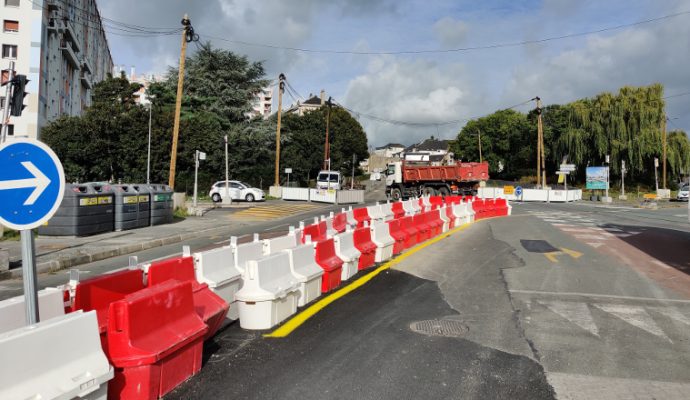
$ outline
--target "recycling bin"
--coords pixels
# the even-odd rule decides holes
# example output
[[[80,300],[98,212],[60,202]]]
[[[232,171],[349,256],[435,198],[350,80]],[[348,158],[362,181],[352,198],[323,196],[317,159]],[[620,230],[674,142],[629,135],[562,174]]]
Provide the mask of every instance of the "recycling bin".
[[[133,185],[127,184],[116,184],[111,186],[114,194],[114,227],[115,231],[119,231],[131,229],[138,227],[139,201],[139,194]]]
[[[69,184],[65,186],[64,196],[60,206],[51,219],[38,228],[39,235],[56,236],[86,236],[106,232],[114,231],[114,194],[110,184],[104,183],[85,183],[83,184]]]
[[[137,227],[146,227],[151,225],[151,192],[150,185],[142,184],[133,184],[134,189],[138,191],[138,204]]]
[[[149,185],[151,192],[151,225],[157,225],[169,223],[173,222],[173,190],[168,185],[160,184]]]

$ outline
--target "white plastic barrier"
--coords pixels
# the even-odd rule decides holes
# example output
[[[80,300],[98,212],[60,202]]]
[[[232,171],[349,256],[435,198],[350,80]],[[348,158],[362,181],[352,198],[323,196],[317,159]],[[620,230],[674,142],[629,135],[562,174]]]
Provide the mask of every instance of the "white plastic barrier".
[[[206,251],[194,253],[193,256],[195,267],[195,272],[197,280],[202,283],[206,283],[212,291],[228,303],[230,307],[226,317],[231,320],[237,320],[239,316],[238,309],[235,299],[235,293],[242,287],[241,271],[234,266],[233,257],[233,250],[229,247],[222,247]]]
[[[297,236],[294,230],[286,235],[275,238],[263,240],[263,255],[269,255],[278,253],[284,250],[294,248],[300,244],[300,238]]]
[[[414,215],[423,211],[422,208],[419,203],[419,199],[417,198],[410,200],[410,203],[413,210]]]
[[[430,210],[432,205],[430,201],[430,200],[429,196],[421,196],[422,204],[425,208],[426,210]]]
[[[453,205],[453,214],[456,218],[455,225],[458,226],[466,224],[472,222],[471,215],[468,210],[471,209],[470,203],[460,203]]]
[[[269,329],[281,322],[296,312],[299,295],[299,282],[293,277],[290,267],[289,256],[285,251],[256,260],[249,260],[244,275],[244,286],[235,294],[239,307],[240,326],[244,329],[259,330]]]
[[[95,310],[85,313],[78,311],[40,322],[34,325],[24,327],[0,334],[0,353],[2,357],[0,364],[0,399],[6,399],[107,399],[107,382],[113,378],[114,372],[102,350],[96,314]]]
[[[417,213],[418,209],[418,204],[416,208],[415,206],[416,202],[413,200],[407,200],[402,202],[403,204],[403,208],[407,216],[408,215],[413,215]]]
[[[284,250],[289,256],[290,267],[292,275],[299,283],[299,291],[298,306],[303,306],[318,298],[321,294],[321,277],[325,271],[315,262],[315,249],[311,242],[306,244]]]
[[[357,250],[354,244],[353,233],[349,228],[347,231],[339,234],[334,237],[334,243],[336,255],[343,261],[341,280],[348,280],[358,272],[359,259],[361,255],[361,251]]]
[[[0,301],[0,333],[7,332],[16,329],[24,327],[26,324],[25,300],[24,295]],[[47,288],[38,292],[39,321],[45,321],[58,316],[64,315],[64,310],[63,291],[56,288]]]
[[[336,204],[359,204],[364,202],[364,190],[339,190],[336,194]]]
[[[380,205],[381,213],[383,216],[383,221],[389,221],[393,219],[394,219],[394,214],[392,210],[392,206],[390,202],[387,202]]]
[[[366,207],[368,215],[372,221],[383,221],[384,217],[385,217],[381,210],[380,206],[378,203],[375,205]]]
[[[382,262],[391,259],[393,254],[393,247],[395,243],[395,239],[390,235],[389,226],[386,222],[375,222],[370,226],[371,232],[371,238],[373,243],[377,246],[375,254],[375,262]]]
[[[322,202],[327,203],[336,204],[336,190],[331,189],[325,190],[327,189],[309,189],[310,195],[309,193],[310,201],[317,202]]]
[[[353,210],[351,206],[350,205],[349,210],[345,211],[345,209],[342,209],[342,211],[346,213],[347,221],[348,225],[352,227],[356,227],[358,225],[358,221],[354,218]]]
[[[442,232],[447,232],[449,229],[450,223],[450,219],[447,215],[446,207],[445,205],[439,208],[439,215],[441,220],[443,221]]]
[[[308,201],[310,200],[309,196],[310,192],[309,188],[302,188],[286,187],[282,187],[282,200],[293,200]]]
[[[327,232],[327,237],[332,237],[337,234],[337,232],[333,227],[333,223],[334,213],[330,212],[329,217],[321,216],[321,221],[322,221],[326,222]]]
[[[237,237],[231,237],[230,249],[232,249],[234,266],[236,268],[242,273],[245,271],[247,262],[253,260],[257,260],[263,257],[263,243],[258,240],[258,235],[255,235],[254,241],[249,243],[241,244],[237,244]]]

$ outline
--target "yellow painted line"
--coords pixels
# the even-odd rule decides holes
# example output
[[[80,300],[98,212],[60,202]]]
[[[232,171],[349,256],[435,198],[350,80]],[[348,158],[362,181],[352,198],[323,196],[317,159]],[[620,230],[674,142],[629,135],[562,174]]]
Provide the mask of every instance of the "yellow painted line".
[[[553,263],[558,263],[556,255],[562,254],[562,252],[558,251],[553,252],[543,253],[545,257],[551,261]]]
[[[455,233],[465,229],[471,225],[468,223],[449,231],[412,248],[380,266],[373,271],[361,277],[350,284],[325,297],[311,306],[307,308],[278,328],[272,332],[263,336],[270,338],[282,338],[287,336],[308,320],[330,304],[365,284],[383,271],[388,269],[421,250]]]

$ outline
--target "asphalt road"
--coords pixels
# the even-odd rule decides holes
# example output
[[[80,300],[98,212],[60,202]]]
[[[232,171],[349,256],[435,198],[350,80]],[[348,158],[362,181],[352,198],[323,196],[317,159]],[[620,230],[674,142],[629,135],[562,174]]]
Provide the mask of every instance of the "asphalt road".
[[[229,326],[206,346],[205,365],[200,374],[177,389],[168,398],[196,398],[413,399],[420,398],[533,399],[548,398],[571,399],[685,399],[690,391],[690,301],[688,268],[690,259],[690,234],[684,209],[647,211],[577,205],[517,204],[512,217],[479,222],[408,257],[391,270],[325,308],[284,339],[263,338],[260,332],[243,331],[236,323]],[[448,326],[445,335],[419,333],[413,329],[420,320]]]

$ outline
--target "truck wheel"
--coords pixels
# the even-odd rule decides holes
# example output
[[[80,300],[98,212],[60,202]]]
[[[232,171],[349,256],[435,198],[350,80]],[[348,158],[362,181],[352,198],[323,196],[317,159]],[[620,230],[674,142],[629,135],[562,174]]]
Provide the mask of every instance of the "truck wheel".
[[[450,193],[450,191],[445,187],[441,187],[438,191],[441,196],[445,197],[449,195]]]
[[[422,189],[422,195],[427,196],[432,196],[436,195],[436,192],[434,188],[430,187],[425,187],[423,188]]]
[[[390,196],[393,201],[398,201],[402,199],[402,194],[399,188],[393,188],[390,193]]]

